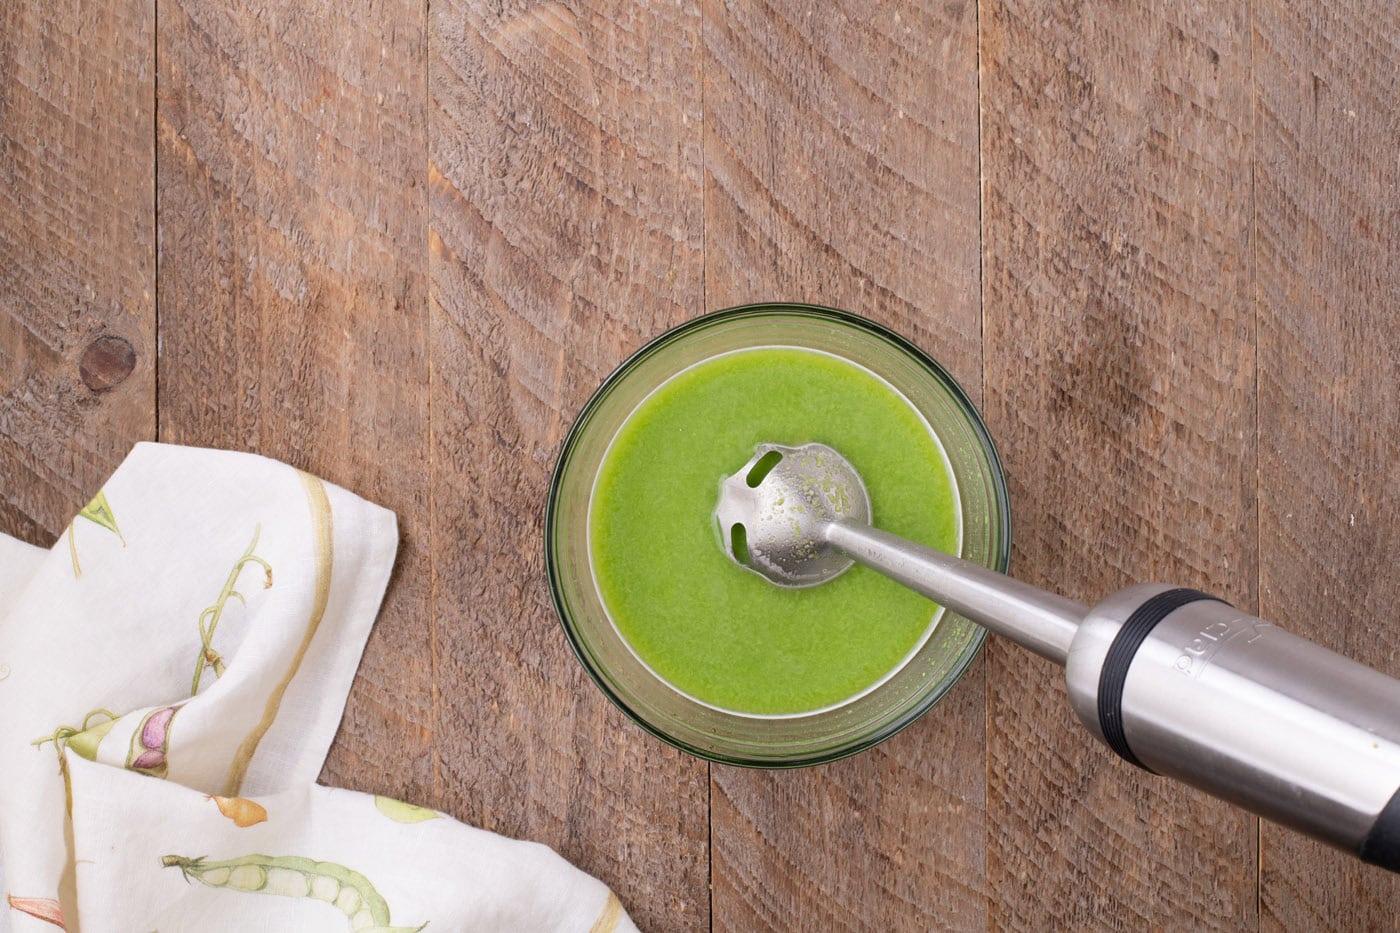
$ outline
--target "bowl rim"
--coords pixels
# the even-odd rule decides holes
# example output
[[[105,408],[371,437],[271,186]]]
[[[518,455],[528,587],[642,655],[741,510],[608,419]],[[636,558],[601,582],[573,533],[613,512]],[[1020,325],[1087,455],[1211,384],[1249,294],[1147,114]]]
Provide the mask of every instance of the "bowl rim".
[[[761,770],[784,770],[830,763],[858,754],[895,736],[932,709],[958,683],[982,651],[988,632],[979,626],[955,668],[945,677],[944,689],[917,704],[889,724],[856,741],[836,749],[783,760],[765,760],[732,756],[698,747],[661,730],[629,706],[600,675],[575,635],[564,600],[553,543],[564,469],[596,409],[602,404],[610,387],[655,352],[698,329],[728,320],[792,311],[863,330],[892,344],[939,382],[961,410],[987,458],[1001,536],[992,569],[1005,573],[1009,569],[1012,537],[1012,522],[1008,487],[1001,457],[980,413],[958,381],[938,361],[899,333],[869,318],[829,306],[799,302],[769,301],[733,306],[701,314],[656,335],[628,355],[599,384],[576,415],[555,458],[546,499],[542,532],[545,569],[553,610],[573,653],[588,676],[610,702],[644,731],[675,748],[708,762]]]

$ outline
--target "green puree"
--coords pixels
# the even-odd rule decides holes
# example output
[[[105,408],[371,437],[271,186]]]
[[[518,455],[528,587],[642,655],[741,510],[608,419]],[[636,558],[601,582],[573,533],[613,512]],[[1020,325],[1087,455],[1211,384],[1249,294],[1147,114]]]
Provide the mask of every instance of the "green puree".
[[[866,370],[832,356],[795,348],[757,348],[711,358],[679,374],[643,401],[622,426],[600,468],[590,506],[590,550],[600,592],[615,626],[641,659],[676,688],[710,705],[749,714],[788,714],[814,710],[850,699],[898,667],[929,629],[938,607],[920,596],[858,565],[826,584],[804,589],[783,589],[734,564],[722,549],[714,516],[720,480],[740,469],[763,441],[793,446],[817,441],[835,448],[853,464],[867,485],[875,523],[896,534],[956,554],[959,534],[952,483],[944,455],[922,418],[898,392]]]

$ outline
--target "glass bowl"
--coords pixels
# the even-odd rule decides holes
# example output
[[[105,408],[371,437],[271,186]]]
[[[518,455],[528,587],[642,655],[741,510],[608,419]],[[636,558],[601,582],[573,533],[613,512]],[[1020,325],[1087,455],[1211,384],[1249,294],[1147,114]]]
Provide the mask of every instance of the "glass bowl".
[[[633,654],[606,612],[593,576],[588,537],[588,518],[594,482],[613,437],[640,402],[660,384],[691,366],[716,355],[745,348],[783,346],[824,351],[866,367],[897,388],[926,419],[942,443],[957,485],[962,527],[961,558],[1001,571],[1007,569],[1010,544],[1008,497],[1000,462],[984,423],[958,384],[933,359],[893,332],[866,319],[834,309],[798,304],[756,304],[709,313],[666,332],[636,352],[609,376],[585,406],[567,436],[553,475],[546,509],[545,557],[553,601],[571,646],[594,681],[613,702],[644,729],[683,750],[717,762],[751,767],[782,768],[819,764],[853,754],[890,737],[927,711],[950,689],[980,649],[986,630],[946,610],[920,649],[877,687],[842,705],[806,714],[768,717],[724,711],[692,699],[658,677]]]

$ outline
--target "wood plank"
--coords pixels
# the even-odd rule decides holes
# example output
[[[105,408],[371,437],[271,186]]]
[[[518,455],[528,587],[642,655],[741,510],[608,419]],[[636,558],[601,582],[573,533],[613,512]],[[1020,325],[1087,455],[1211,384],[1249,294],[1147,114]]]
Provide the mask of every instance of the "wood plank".
[[[548,599],[542,552],[543,511],[551,468],[571,419],[608,371],[647,338],[702,310],[699,20],[685,2],[480,3],[443,1],[431,6],[429,46],[433,465],[433,522],[441,704],[435,728],[443,749],[440,790],[453,811],[488,829],[544,842],[612,887],[643,930],[702,929],[708,925],[707,767],[634,728],[589,681],[567,646]]]
[[[1111,7],[982,0],[981,31],[984,292],[987,419],[1003,453],[1011,483],[1015,538],[1012,572],[1027,581],[1091,603],[1132,581],[1162,580],[1214,591],[1243,608],[1255,606],[1254,308],[1251,286],[1250,33],[1247,6],[1135,3]],[[1133,768],[1088,738],[1069,709],[1060,669],[1000,642],[989,653],[988,880],[996,928],[1245,928],[1257,918],[1254,817]]]
[[[920,1],[892,4],[770,2],[754,4],[704,0],[707,305],[713,308],[761,300],[803,300],[844,307],[894,327],[940,359],[977,399],[981,390],[975,6]],[[986,920],[984,873],[984,684],[978,664],[936,710],[882,747],[836,764],[791,772],[756,772],[715,766],[712,778],[713,921],[715,930],[981,928]]]
[[[1400,474],[1394,462],[1400,423],[1400,164],[1395,157],[1400,123],[1400,12],[1393,3],[1264,2],[1255,6],[1259,337],[1261,606],[1264,617],[1393,676],[1400,676],[1400,628],[1394,608],[1400,595]],[[1261,913],[1268,929],[1393,929],[1400,879],[1266,822],[1262,837]]]
[[[20,0],[0,5],[0,478],[0,530],[48,547],[135,443],[155,435],[154,158],[151,130],[154,103],[153,4],[150,0],[103,0],[82,6]]]
[[[421,2],[242,2],[175,0],[161,4],[158,28],[161,370],[159,395],[161,439],[180,443],[246,449],[283,459],[396,511],[402,536],[398,564],[324,773],[330,782],[442,806],[434,787],[432,639],[428,566],[425,17]]]

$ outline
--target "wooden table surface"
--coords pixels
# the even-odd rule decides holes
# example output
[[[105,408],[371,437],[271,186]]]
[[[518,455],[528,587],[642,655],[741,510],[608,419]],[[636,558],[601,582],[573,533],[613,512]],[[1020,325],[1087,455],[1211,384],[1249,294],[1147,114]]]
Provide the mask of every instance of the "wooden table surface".
[[[842,763],[783,774],[709,766],[642,734],[601,696],[573,659],[549,605],[541,560],[542,500],[563,433],[597,382],[646,338],[706,310],[763,299],[807,300],[849,308],[897,328],[948,366],[982,408],[1007,464],[1016,522],[1013,567],[1022,578],[1088,601],[1132,580],[1159,579],[1207,589],[1387,672],[1400,676],[1400,154],[1400,14],[1392,0],[1071,3],[656,0],[431,0],[7,0],[0,8],[0,530],[47,545],[138,439],[245,449],[287,460],[396,510],[404,533],[397,570],[324,775],[326,782],[405,797],[495,831],[544,841],[615,888],[642,929],[1394,928],[1400,897],[1395,878],[1118,761],[1073,722],[1059,672],[1028,653],[995,642],[938,709],[889,743]]]

